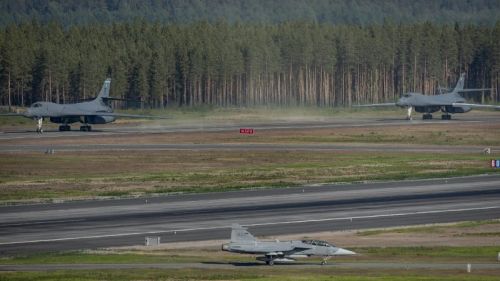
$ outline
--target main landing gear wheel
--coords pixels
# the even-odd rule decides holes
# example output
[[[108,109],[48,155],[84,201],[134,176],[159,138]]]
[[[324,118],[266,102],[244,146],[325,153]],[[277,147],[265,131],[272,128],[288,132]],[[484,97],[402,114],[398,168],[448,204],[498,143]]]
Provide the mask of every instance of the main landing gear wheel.
[[[441,118],[443,120],[451,120],[451,115],[447,114],[446,115],[442,115]]]
[[[270,260],[266,261],[266,264],[270,266],[273,266],[274,265],[274,261],[273,260]]]
[[[63,125],[59,126],[59,131],[70,131],[71,129],[69,125]]]
[[[91,131],[91,126],[87,125],[86,126],[82,126],[80,127],[80,131]]]
[[[432,115],[433,114],[424,114],[423,116],[423,120],[428,120],[429,118],[429,120],[433,118]]]

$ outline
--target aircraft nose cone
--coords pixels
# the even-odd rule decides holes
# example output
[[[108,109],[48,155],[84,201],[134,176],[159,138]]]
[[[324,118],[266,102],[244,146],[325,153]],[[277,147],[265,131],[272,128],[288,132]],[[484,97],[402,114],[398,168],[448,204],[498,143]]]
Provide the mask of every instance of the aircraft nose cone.
[[[342,248],[339,248],[335,253],[335,255],[355,255],[356,253],[352,251],[347,250]]]

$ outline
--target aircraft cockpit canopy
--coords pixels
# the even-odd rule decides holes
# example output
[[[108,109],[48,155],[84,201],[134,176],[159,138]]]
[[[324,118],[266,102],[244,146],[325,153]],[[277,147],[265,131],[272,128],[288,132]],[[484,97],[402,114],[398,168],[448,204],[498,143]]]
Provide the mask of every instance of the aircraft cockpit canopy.
[[[408,98],[411,96],[411,93],[405,93],[403,96],[403,97]]]
[[[35,108],[40,107],[43,105],[39,103],[35,103],[30,107]]]
[[[333,245],[332,245],[325,241],[319,240],[302,240],[302,243],[307,244],[318,246],[333,247],[335,246]]]

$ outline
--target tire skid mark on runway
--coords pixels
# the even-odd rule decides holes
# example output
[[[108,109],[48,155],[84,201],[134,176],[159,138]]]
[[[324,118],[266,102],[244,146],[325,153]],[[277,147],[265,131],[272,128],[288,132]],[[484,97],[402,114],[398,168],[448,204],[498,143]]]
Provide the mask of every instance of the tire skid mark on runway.
[[[17,223],[13,223],[1,224],[0,227],[6,227],[19,226],[34,225],[47,224],[60,223],[77,222],[86,221],[86,219],[70,219],[66,220],[60,220],[40,221],[31,222]]]

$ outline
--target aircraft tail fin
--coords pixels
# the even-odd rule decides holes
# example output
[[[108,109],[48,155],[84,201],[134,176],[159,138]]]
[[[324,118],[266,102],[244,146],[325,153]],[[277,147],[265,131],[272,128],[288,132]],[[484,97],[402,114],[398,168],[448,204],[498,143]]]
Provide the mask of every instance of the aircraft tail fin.
[[[465,73],[462,73],[460,76],[459,80],[458,80],[456,85],[452,92],[454,93],[458,93],[464,89],[465,75]]]
[[[245,228],[238,224],[233,224],[231,228],[232,228],[231,235],[231,242],[251,242],[256,241],[256,238],[251,234],[247,231],[247,228]]]
[[[109,78],[107,78],[104,82],[104,83],[97,97],[97,99],[108,98],[109,98],[109,94],[110,88],[111,79]]]
[[[465,73],[462,73],[459,80],[458,80],[456,85],[452,92],[450,92],[456,95],[461,96],[462,96],[462,94],[469,92],[475,92],[480,93],[486,91],[490,91],[493,89],[491,88],[474,88],[464,89]]]

